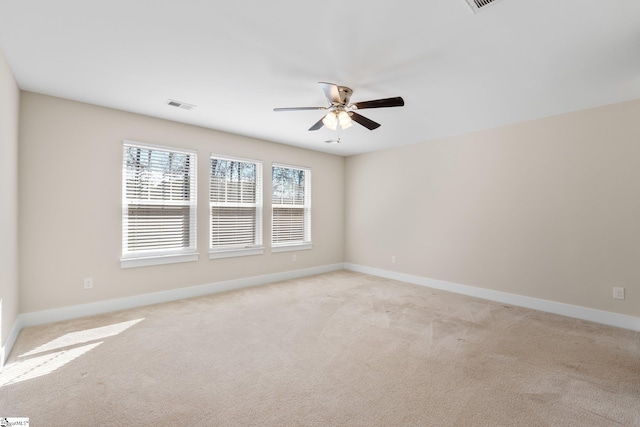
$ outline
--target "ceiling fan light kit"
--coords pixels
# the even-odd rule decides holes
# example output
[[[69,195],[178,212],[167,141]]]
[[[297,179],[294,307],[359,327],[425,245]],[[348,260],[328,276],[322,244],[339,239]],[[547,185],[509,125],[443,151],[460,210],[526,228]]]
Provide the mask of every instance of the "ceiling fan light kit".
[[[342,129],[346,129],[352,126],[352,122],[351,118],[347,112],[343,110],[341,110],[338,114],[338,118],[339,124]]]
[[[332,130],[346,129],[352,126],[352,120],[349,114],[344,109],[340,110],[331,111],[325,115],[325,116],[322,120],[323,125]]]
[[[330,113],[326,114],[322,120],[323,125],[332,130],[336,130],[337,128],[338,120],[336,115],[335,112],[328,112]]]
[[[355,111],[370,108],[376,108],[397,107],[404,106],[404,101],[402,97],[398,97],[366,101],[357,103],[349,104],[353,90],[345,86],[339,86],[333,83],[319,82],[324,93],[329,103],[329,107],[296,107],[274,108],[274,112],[289,111],[316,110],[328,110],[324,117],[314,124],[308,131],[314,131],[318,130],[324,126],[332,130],[346,129],[352,126],[354,121],[370,130],[377,129],[381,125],[373,121],[355,112]]]

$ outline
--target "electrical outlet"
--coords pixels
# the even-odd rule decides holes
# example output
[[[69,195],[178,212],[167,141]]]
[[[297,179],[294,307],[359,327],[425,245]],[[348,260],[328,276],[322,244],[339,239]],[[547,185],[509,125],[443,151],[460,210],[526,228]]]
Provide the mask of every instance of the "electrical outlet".
[[[89,277],[88,278],[84,278],[84,289],[89,289],[93,288],[93,278]]]
[[[619,299],[624,300],[625,298],[625,288],[621,287],[613,287],[613,298],[615,299]]]
[[[292,261],[295,262],[297,261],[297,256],[298,255],[294,254],[292,256]]]
[[[397,262],[397,258],[395,255],[391,257],[391,260],[392,264],[396,264]]]

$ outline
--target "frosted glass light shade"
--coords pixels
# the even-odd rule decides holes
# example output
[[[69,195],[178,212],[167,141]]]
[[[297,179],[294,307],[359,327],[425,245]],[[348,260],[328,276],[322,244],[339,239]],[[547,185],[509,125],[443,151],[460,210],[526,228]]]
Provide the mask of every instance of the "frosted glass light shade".
[[[340,125],[342,129],[346,129],[352,126],[352,120],[348,113],[345,111],[341,111],[338,115],[338,120]]]
[[[338,119],[335,112],[332,111],[325,115],[325,116],[322,120],[323,124],[327,127],[332,130],[336,130],[337,129]]]

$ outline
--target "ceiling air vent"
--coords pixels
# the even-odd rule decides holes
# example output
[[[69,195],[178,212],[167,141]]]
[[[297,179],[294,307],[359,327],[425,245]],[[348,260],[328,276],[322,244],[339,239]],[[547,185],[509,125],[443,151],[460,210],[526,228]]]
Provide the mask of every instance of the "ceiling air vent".
[[[187,110],[191,110],[195,108],[197,106],[174,100],[168,99],[170,100],[167,100],[166,104],[173,107],[181,108]]]
[[[488,6],[494,3],[496,3],[500,0],[466,0],[469,5],[474,12],[475,13],[476,13]]]

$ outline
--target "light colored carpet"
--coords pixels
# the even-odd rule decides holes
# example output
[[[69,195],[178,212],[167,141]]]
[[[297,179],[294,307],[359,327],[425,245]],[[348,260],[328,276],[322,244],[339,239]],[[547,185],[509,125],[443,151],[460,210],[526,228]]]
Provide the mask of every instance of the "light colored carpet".
[[[602,426],[615,425],[640,426],[640,338],[638,333],[346,271],[342,271],[298,280],[24,329],[19,337],[5,369],[0,374],[0,416],[29,417],[32,426],[158,426],[163,425],[220,426]]]

